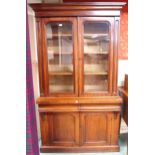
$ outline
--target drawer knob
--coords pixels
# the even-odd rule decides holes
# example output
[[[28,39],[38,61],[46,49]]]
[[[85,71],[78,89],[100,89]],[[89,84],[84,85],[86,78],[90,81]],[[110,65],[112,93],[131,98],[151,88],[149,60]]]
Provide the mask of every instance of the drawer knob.
[[[75,103],[78,103],[78,100],[76,100]]]

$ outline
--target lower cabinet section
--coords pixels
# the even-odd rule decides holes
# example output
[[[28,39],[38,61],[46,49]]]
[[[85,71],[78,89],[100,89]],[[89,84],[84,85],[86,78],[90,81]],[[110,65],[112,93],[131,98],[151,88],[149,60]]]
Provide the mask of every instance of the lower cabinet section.
[[[62,111],[40,111],[41,138],[42,139],[41,152],[90,152],[105,151],[119,151],[118,140],[119,129],[120,119],[120,112],[106,111],[85,111],[87,112],[81,111],[83,112],[77,111],[70,111],[66,112]]]

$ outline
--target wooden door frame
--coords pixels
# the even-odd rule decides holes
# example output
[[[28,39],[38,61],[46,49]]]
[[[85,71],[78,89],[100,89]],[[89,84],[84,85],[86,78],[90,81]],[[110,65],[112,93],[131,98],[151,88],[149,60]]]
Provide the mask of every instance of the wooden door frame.
[[[44,67],[43,71],[44,77],[44,95],[47,96],[74,96],[78,96],[78,81],[77,66],[78,68],[77,59],[77,48],[78,44],[77,39],[77,21],[75,17],[54,17],[50,18],[45,18],[41,19],[42,38],[42,49],[43,57],[41,58],[43,62]],[[46,36],[45,29],[45,25],[51,22],[71,22],[72,24],[72,30],[73,38],[72,36],[73,42],[73,69],[74,87],[74,92],[72,93],[49,93],[49,84],[48,69],[47,50],[46,39],[45,34]]]
[[[114,58],[113,60],[114,52],[114,17],[78,17],[78,35],[79,53],[79,96],[97,96],[108,95],[112,95],[113,87],[113,68]],[[104,22],[106,21],[109,22],[110,26],[110,43],[109,60],[109,68],[108,85],[108,92],[98,93],[92,92],[94,93],[84,93],[84,45],[83,40],[84,28],[84,24],[83,24],[85,21]]]

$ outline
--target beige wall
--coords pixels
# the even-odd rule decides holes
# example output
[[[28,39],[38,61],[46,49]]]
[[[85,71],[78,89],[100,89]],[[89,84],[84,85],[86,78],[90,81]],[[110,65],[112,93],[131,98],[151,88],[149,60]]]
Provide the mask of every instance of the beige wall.
[[[38,67],[37,51],[36,36],[36,26],[34,14],[33,10],[29,7],[28,8],[28,15],[29,31],[30,40],[31,56],[32,67],[33,81],[34,92],[35,102],[36,100],[36,99],[39,95],[40,94],[39,89],[39,84]],[[40,134],[39,121],[39,117],[38,108],[37,104],[35,104],[36,112],[37,126],[38,134],[39,140],[40,138]]]
[[[27,3],[41,3],[43,1],[41,0],[27,0]]]
[[[118,63],[118,86],[122,86],[124,84],[124,80],[125,74],[128,74],[128,60],[119,60]]]

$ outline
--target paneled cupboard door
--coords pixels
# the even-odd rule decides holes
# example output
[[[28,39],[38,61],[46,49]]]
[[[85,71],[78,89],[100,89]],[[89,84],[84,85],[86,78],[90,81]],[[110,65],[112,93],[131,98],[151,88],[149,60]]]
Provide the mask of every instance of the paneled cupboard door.
[[[43,49],[46,56],[46,65],[45,78],[46,92],[48,95],[59,96],[77,96],[78,92],[77,83],[77,61],[75,61],[77,57],[77,52],[75,51],[77,48],[77,30],[76,26],[77,26],[76,22],[77,22],[76,18],[45,18],[47,19],[43,19],[43,24],[44,30],[43,34],[45,35],[44,38],[43,43],[44,47]]]
[[[101,112],[83,112],[80,114],[80,118],[81,134],[81,145],[84,146],[101,146],[106,145],[110,143],[110,130],[111,124],[109,123],[111,118],[111,115],[113,114],[106,112],[107,113]]]
[[[67,113],[60,111],[62,112],[46,112],[40,113],[41,132],[42,141],[42,145],[46,145],[47,146],[51,145],[56,146],[77,146],[79,143],[79,114],[75,112],[65,112]]]
[[[113,52],[113,28],[114,18],[104,17],[82,17],[80,18],[79,19],[79,24],[80,30],[79,28],[79,33],[81,40],[79,40],[80,46],[81,47],[79,56],[81,61],[80,62],[81,66],[80,71],[80,94],[81,95],[87,96],[95,94],[96,95],[108,95],[112,93],[112,74]]]

